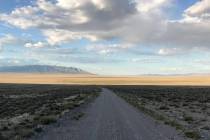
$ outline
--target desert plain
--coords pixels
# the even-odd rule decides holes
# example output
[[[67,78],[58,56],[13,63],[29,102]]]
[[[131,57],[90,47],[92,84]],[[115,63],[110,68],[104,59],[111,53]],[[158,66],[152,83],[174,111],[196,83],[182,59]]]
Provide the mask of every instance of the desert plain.
[[[0,83],[6,83],[27,84],[58,84],[89,85],[193,85],[206,86],[210,85],[210,75],[202,75],[172,76],[105,76],[95,75],[65,74],[42,74],[36,73],[32,74],[24,73],[19,74],[15,73],[4,73],[0,74]]]
[[[180,76],[110,76],[63,74],[15,73],[2,73],[0,76],[0,140],[17,140],[21,139],[28,140],[60,140],[60,137],[83,140],[85,136],[87,140],[92,140],[92,135],[96,139],[111,139],[117,137],[117,139],[127,140],[127,137],[135,137],[131,140],[137,139],[141,137],[145,140],[149,139],[152,140],[172,139],[177,140],[209,140],[210,121],[210,76],[206,75]],[[126,127],[128,122],[131,127]],[[113,135],[110,131],[116,132]]]

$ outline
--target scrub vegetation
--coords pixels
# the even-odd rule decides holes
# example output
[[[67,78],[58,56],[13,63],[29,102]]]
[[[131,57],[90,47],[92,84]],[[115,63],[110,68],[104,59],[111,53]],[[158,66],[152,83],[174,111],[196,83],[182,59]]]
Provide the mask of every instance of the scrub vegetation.
[[[54,123],[63,115],[68,112],[74,117],[76,112],[71,113],[71,109],[72,110],[80,106],[89,102],[95,98],[99,94],[100,89],[92,86],[72,86],[50,85],[17,85],[1,84],[0,87],[0,140],[15,140],[26,139],[37,133],[44,131],[44,126]],[[80,119],[83,115],[80,111],[77,115],[76,119]]]
[[[210,140],[210,87],[187,87],[181,86],[183,87],[171,86],[113,86],[109,88],[117,93],[121,97],[134,106],[149,115],[158,120],[166,124],[174,127],[182,133],[188,138],[199,140],[197,139],[204,140]]]

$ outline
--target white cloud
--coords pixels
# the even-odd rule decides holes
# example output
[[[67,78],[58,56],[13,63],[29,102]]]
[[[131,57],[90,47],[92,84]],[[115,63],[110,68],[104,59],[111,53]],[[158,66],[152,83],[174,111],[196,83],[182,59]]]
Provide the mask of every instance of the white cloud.
[[[191,50],[188,48],[193,48],[197,47],[204,48],[209,48],[210,40],[209,41],[210,31],[210,0],[203,0],[198,2],[186,9],[183,14],[183,18],[179,20],[171,21],[167,21],[166,31],[163,35],[159,41],[161,41],[165,40],[165,44],[172,46],[180,47],[186,49]]]
[[[209,0],[204,0],[196,3],[183,12],[183,18],[179,20],[169,20],[166,18],[167,13],[163,8],[171,6],[173,0],[121,0],[120,2],[116,0],[57,0],[53,1],[43,0],[37,0],[37,3],[33,6],[28,6],[17,8],[9,14],[0,14],[0,20],[8,23],[12,25],[23,29],[36,28],[40,30],[46,38],[46,40],[49,44],[54,45],[84,38],[92,41],[103,40],[108,40],[114,38],[121,40],[129,44],[135,43],[147,46],[151,45],[166,46],[171,46],[171,48],[188,47],[209,47],[210,41],[209,37],[210,35],[210,25]],[[106,49],[101,52],[107,53],[111,50]],[[161,53],[169,52],[165,50]]]
[[[57,5],[67,9],[76,8],[77,8],[87,2],[87,0],[70,0],[72,1],[64,0],[58,0],[58,1]]]
[[[166,72],[178,72],[183,71],[183,68],[179,67],[169,67],[165,68],[161,68],[161,71]]]
[[[41,48],[49,46],[47,43],[43,42],[39,42],[35,43],[26,43],[24,46],[27,48]]]
[[[3,49],[1,48],[7,45],[14,45],[20,41],[15,37],[9,34],[7,34],[2,37],[0,37],[0,48]]]
[[[6,46],[13,46],[11,45],[20,46],[24,46],[28,48],[41,48],[46,47],[51,45],[46,42],[39,42],[41,41],[34,43],[31,42],[33,41],[29,41],[29,40],[16,37],[10,34],[7,34],[2,37],[0,37],[0,50],[3,50],[3,47]]]
[[[193,5],[186,9],[183,14],[184,18],[182,21],[187,22],[193,23],[197,23],[201,24],[201,25],[206,23],[209,24],[210,22],[210,0],[202,0],[197,2]]]
[[[94,52],[101,54],[108,54],[117,52],[128,49],[128,48],[132,47],[132,44],[110,44],[106,45],[102,44],[93,44],[95,45],[88,46],[85,48],[89,51]]]
[[[198,60],[194,60],[194,63],[201,65],[209,66],[210,64],[210,60],[204,60],[196,59]]]
[[[35,64],[42,64],[40,63],[39,62],[39,61],[35,59],[27,58],[29,59],[21,59],[14,57],[9,57],[7,58],[0,58],[0,66],[9,66],[20,65]]]
[[[184,50],[183,50],[179,48],[161,48],[160,50],[159,48],[158,54],[161,55],[165,55],[163,56],[170,55],[174,55],[183,53]]]
[[[54,30],[48,29],[50,30],[44,30],[43,33],[45,37],[46,35],[48,43],[53,44],[51,45],[57,44],[61,42],[71,41],[72,40],[78,39],[81,37],[79,36],[74,35],[76,34],[76,33],[66,30],[60,30],[56,29]]]
[[[148,12],[152,10],[152,12],[155,8],[156,10],[158,9],[165,6],[170,5],[168,4],[172,1],[170,0],[136,0],[138,5],[138,7],[137,7],[139,11],[144,12]]]
[[[49,12],[49,13],[53,12],[57,10],[57,8],[58,7],[54,6],[54,4],[49,1],[45,0],[37,0],[37,7],[39,10],[40,11]]]
[[[49,29],[47,30],[43,30],[43,35],[47,37],[47,42],[52,45],[54,45],[67,42],[74,40],[78,40],[84,38],[88,39],[92,41],[96,41],[97,39],[97,37],[95,36],[84,33],[74,32],[68,30],[54,29]]]
[[[69,41],[73,39],[77,39],[86,38],[93,40],[103,39],[107,39],[117,37],[121,29],[126,28],[130,26],[129,19],[133,20],[137,17],[139,22],[144,21],[139,14],[136,8],[137,4],[132,3],[128,0],[117,1],[109,0],[73,0],[69,1],[63,0],[58,0],[54,3],[44,0],[38,0],[36,6],[30,6],[19,8],[13,11],[9,14],[0,14],[0,20],[7,22],[12,25],[25,29],[34,27],[40,29],[47,38],[48,42],[57,43]],[[139,30],[144,29],[142,28],[140,27]],[[52,36],[48,35],[52,33]]]
[[[144,64],[153,63],[158,63],[161,61],[159,59],[145,58],[144,59],[140,58],[133,58],[132,57],[131,62],[136,63],[146,63]]]
[[[35,15],[38,11],[38,8],[37,7],[28,6],[24,7],[18,8],[11,12],[10,15],[5,14],[1,14],[0,12],[0,20],[8,22],[10,24],[21,28],[24,29],[31,27],[34,27],[38,25],[39,23],[38,19],[37,21],[36,19],[39,17]]]
[[[210,0],[203,0],[196,2],[196,3],[187,9],[185,11],[186,14],[192,16],[196,16],[201,15],[206,13],[210,13]]]

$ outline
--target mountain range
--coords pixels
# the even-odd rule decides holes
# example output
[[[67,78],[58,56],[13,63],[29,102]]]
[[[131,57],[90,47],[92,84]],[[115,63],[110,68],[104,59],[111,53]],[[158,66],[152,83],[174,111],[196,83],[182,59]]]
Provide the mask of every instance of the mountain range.
[[[55,66],[47,65],[26,65],[22,66],[4,66],[0,67],[0,73],[57,73],[74,74],[90,74],[90,73],[78,68],[72,67]]]

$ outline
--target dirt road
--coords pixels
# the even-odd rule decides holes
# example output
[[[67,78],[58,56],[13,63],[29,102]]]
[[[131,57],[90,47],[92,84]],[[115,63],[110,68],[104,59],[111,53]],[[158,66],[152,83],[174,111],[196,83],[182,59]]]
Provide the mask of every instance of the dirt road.
[[[77,121],[69,120],[69,116],[60,121],[55,126],[48,129],[43,134],[33,139],[38,140],[184,140],[184,138],[179,135],[175,129],[158,123],[151,118],[143,114],[133,107],[117,96],[111,91],[107,89],[103,89],[101,94],[90,106],[85,109],[85,116],[81,118],[81,119]]]

